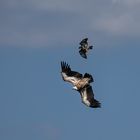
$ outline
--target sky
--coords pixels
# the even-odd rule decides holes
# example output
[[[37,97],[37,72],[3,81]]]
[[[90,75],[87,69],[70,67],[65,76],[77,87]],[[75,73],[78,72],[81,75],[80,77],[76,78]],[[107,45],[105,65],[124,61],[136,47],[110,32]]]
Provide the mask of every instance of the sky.
[[[140,139],[140,108],[139,110],[140,102],[140,86],[139,82],[140,74],[140,40],[140,19],[139,15],[140,11],[140,0],[86,0],[0,0],[0,63],[1,67],[0,72],[0,139],[5,140],[68,140],[75,139],[86,140],[90,139],[103,140],[125,140]],[[81,103],[80,94],[72,89],[72,85],[63,81],[61,76],[60,61],[65,61],[72,67],[70,68],[83,74],[86,72],[92,74],[95,82],[91,84],[95,95],[95,98],[101,102],[102,107],[95,109],[87,107]],[[87,60],[83,59],[78,52],[79,43],[84,37],[88,37],[90,45],[94,45],[93,49],[89,52]]]

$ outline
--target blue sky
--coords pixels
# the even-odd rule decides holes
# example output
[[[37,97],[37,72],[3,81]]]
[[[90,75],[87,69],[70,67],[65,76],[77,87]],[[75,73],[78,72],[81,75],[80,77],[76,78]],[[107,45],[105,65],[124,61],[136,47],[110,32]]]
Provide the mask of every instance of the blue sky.
[[[65,140],[78,139],[83,140],[87,139],[106,140],[125,140],[140,139],[140,120],[139,122],[140,115],[139,103],[140,94],[139,75],[140,69],[140,44],[139,40],[140,36],[140,31],[139,27],[140,23],[139,12],[140,0],[112,0],[100,1],[96,0],[92,1],[76,0],[33,0],[7,0],[0,2],[0,15],[1,19],[0,26],[0,66],[1,64],[0,74],[0,139],[5,140]],[[89,108],[82,104],[79,93],[72,90],[72,86],[62,80],[60,73],[61,72],[60,65],[61,60],[69,63],[72,69],[83,73],[87,72],[93,75],[95,81],[92,85],[95,96],[102,104],[102,108],[96,109]],[[78,52],[79,43],[84,37],[88,37],[90,45],[94,44],[94,48],[89,54],[87,60],[83,59]]]

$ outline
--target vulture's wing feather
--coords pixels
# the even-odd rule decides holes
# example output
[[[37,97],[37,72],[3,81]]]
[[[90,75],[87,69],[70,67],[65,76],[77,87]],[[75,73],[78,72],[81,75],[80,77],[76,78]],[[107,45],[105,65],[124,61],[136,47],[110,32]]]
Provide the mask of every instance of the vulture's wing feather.
[[[82,102],[86,105],[93,108],[97,108],[101,107],[101,105],[99,101],[98,101],[94,98],[94,94],[91,86],[89,85],[86,86],[82,89],[79,91],[82,99]]]
[[[84,78],[89,78],[90,79],[89,82],[90,83],[94,82],[94,80],[91,74],[85,73],[84,76]]]
[[[69,65],[65,62],[61,62],[61,69],[62,71],[61,72],[63,80],[71,83],[74,85],[83,77],[82,74],[78,73],[80,72],[72,71]]]

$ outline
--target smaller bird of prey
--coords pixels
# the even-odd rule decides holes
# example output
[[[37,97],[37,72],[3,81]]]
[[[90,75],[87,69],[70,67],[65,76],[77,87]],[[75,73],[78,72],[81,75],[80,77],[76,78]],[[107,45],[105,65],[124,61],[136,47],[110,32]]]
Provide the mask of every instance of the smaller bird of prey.
[[[87,54],[89,50],[93,48],[93,46],[89,46],[88,43],[88,38],[83,39],[79,44],[82,45],[78,48],[80,49],[79,52],[82,57],[86,59],[87,59]]]
[[[101,107],[100,102],[98,101],[94,98],[94,94],[92,88],[90,84],[91,83],[94,81],[92,75],[91,75],[87,73],[84,74],[84,77],[81,73],[74,71],[72,71],[69,65],[65,62],[61,62],[61,74],[64,81],[69,82],[75,87],[72,88],[76,90],[80,93],[81,97],[83,103],[89,107],[96,108]]]

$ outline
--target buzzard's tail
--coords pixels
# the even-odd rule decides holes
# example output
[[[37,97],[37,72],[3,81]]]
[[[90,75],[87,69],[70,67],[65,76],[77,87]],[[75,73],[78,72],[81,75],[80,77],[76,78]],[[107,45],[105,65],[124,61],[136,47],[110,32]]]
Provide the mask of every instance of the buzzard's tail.
[[[93,49],[93,46],[89,46],[88,50],[89,49]]]
[[[84,78],[89,78],[89,80],[90,78],[89,83],[94,82],[94,80],[92,76],[93,75],[91,75],[87,73],[85,73],[84,76]]]

